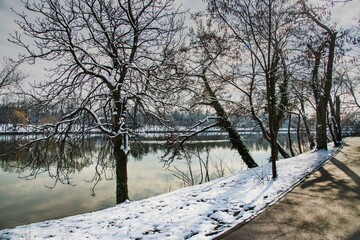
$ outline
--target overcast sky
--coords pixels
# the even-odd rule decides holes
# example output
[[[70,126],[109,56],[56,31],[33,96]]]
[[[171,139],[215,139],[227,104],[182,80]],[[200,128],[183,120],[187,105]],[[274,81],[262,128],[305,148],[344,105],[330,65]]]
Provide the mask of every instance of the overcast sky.
[[[1,60],[4,56],[9,57],[17,57],[17,51],[14,44],[8,42],[9,34],[12,33],[14,28],[16,28],[16,24],[14,22],[16,15],[12,12],[11,7],[18,11],[21,10],[23,5],[20,0],[0,0],[0,56]],[[205,8],[205,3],[201,0],[175,0],[183,4],[183,8],[193,11],[199,11]]]
[[[14,22],[15,14],[12,13],[11,8],[12,7],[17,5],[21,2],[18,0],[0,0],[0,55],[1,57],[6,56],[16,56],[16,51],[13,46],[13,45],[8,42],[7,39],[12,31],[12,30],[15,26]]]
[[[18,10],[22,10],[22,3],[18,0],[0,0],[0,56],[1,58],[5,56],[10,57],[16,57],[17,51],[14,44],[9,43],[7,40],[10,34],[16,26],[14,22],[16,15],[12,12],[11,8]],[[359,16],[360,12],[360,0],[353,0],[352,3],[344,6],[341,3],[334,12],[338,17],[338,22],[341,16],[341,25],[343,25],[351,20],[355,15]],[[205,8],[205,3],[201,0],[176,0],[180,3],[182,3],[184,8],[193,11],[197,11],[201,10]],[[318,1],[323,2],[326,0],[310,0],[313,1]]]

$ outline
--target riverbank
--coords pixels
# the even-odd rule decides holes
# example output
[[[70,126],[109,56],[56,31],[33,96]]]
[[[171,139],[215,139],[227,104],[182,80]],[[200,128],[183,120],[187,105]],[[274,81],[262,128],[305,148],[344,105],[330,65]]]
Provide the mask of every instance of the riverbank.
[[[278,179],[275,181],[271,179],[271,168],[270,163],[255,169],[247,170],[231,176],[218,179],[202,185],[182,189],[144,200],[124,203],[108,209],[91,213],[26,225],[0,231],[0,239],[104,239],[211,239],[239,224],[252,218],[274,203],[316,169],[330,159],[337,150],[329,145],[329,151],[308,152],[293,158],[278,161]]]

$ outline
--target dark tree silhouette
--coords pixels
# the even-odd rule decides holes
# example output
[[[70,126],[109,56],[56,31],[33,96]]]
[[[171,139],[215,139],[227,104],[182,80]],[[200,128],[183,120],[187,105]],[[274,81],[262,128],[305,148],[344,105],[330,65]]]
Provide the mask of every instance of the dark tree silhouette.
[[[31,96],[45,107],[55,106],[66,100],[73,100],[73,106],[66,111],[61,119],[55,124],[48,124],[41,126],[55,138],[61,132],[60,138],[65,142],[69,132],[89,130],[96,127],[112,140],[113,152],[117,165],[117,202],[123,202],[128,198],[127,181],[127,156],[129,149],[128,138],[133,132],[127,124],[131,118],[127,118],[128,114],[135,114],[140,111],[155,118],[159,116],[158,112],[169,106],[174,99],[171,78],[167,75],[172,72],[163,70],[168,67],[168,60],[172,57],[173,49],[177,47],[178,35],[182,28],[183,19],[173,0],[121,0],[117,1],[103,0],[50,0],[28,1],[22,0],[27,12],[17,14],[19,18],[17,21],[22,33],[15,32],[10,40],[27,52],[21,56],[19,62],[33,62],[39,59],[55,64],[54,68],[48,69],[50,79],[38,84],[38,90]],[[29,18],[31,14],[35,19]]]

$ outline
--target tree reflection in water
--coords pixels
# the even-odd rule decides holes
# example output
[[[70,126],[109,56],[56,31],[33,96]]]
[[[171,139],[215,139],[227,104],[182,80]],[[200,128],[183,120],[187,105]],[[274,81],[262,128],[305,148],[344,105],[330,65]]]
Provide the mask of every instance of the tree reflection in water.
[[[72,175],[80,172],[87,167],[94,166],[94,176],[84,181],[92,183],[91,193],[92,197],[96,195],[96,187],[100,181],[116,179],[117,166],[114,156],[112,142],[105,136],[99,135],[95,136],[75,135],[68,136],[66,143],[62,138],[42,138],[42,141],[33,141],[33,136],[11,136],[3,137],[0,141],[1,168],[7,172],[28,173],[21,177],[27,180],[35,179],[37,175],[46,173],[52,180],[53,185],[45,185],[49,188],[53,188],[59,183],[63,184],[74,185],[72,181]],[[174,176],[180,179],[182,186],[198,184],[208,181],[213,178],[224,176],[224,170],[227,169],[231,172],[231,167],[226,165],[220,156],[213,156],[209,162],[209,156],[211,151],[215,151],[219,152],[225,149],[229,149],[230,145],[222,135],[217,136],[213,135],[211,136],[203,136],[187,144],[179,158],[179,164],[184,163],[185,159],[185,168],[180,166],[164,166],[164,168],[172,172]],[[156,154],[159,158],[164,153],[162,143],[163,142],[151,141],[143,137],[142,141],[138,141],[132,140],[131,145],[130,158],[136,161],[146,161],[145,157],[150,153]],[[268,151],[268,146],[267,142],[259,140],[259,135],[254,134],[244,138],[251,151]],[[127,187],[127,175],[126,178],[121,180],[117,179],[117,185],[116,194],[117,202],[127,196],[128,192],[123,192]],[[215,173],[211,173],[209,169],[211,164]],[[234,163],[241,165],[241,161]]]

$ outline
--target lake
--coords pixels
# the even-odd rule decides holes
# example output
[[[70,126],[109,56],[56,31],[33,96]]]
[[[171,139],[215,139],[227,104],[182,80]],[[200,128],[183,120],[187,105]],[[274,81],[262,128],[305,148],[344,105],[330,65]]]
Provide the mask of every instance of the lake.
[[[20,225],[94,211],[110,207],[116,205],[116,183],[114,167],[114,161],[110,158],[106,158],[105,148],[106,138],[99,136],[95,136],[85,140],[82,144],[83,153],[79,154],[74,153],[70,160],[44,167],[43,163],[34,162],[30,163],[22,161],[20,156],[3,158],[0,162],[0,229],[8,228]],[[128,161],[128,180],[129,196],[132,201],[144,199],[180,188],[207,181],[215,178],[232,174],[247,168],[236,151],[231,149],[225,134],[206,136],[191,142],[188,146],[189,157],[174,161],[169,167],[159,160],[165,154],[160,141],[150,141],[145,139],[140,143],[132,143]],[[259,165],[266,163],[270,155],[270,148],[266,141],[261,139],[260,134],[245,134],[243,138],[253,157]],[[1,136],[0,141],[3,145],[12,140],[13,136]],[[55,177],[57,175],[66,176],[59,179]],[[52,156],[50,152],[46,156]]]

